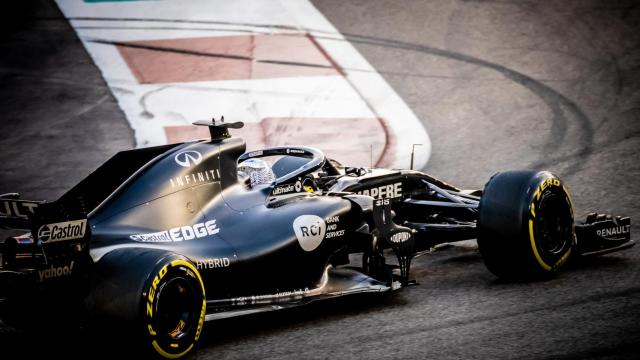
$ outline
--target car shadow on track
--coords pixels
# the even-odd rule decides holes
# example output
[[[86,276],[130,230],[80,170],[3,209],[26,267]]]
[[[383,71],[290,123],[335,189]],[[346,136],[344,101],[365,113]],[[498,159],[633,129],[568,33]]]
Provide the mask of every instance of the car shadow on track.
[[[301,307],[214,321],[207,323],[198,347],[213,350],[226,347],[231,343],[238,345],[258,339],[286,334],[292,330],[313,327],[321,328],[350,317],[367,316],[408,306],[422,306],[418,304],[411,304],[414,297],[437,297],[438,291],[456,290],[462,293],[470,287],[480,291],[501,291],[515,287],[547,287],[566,282],[588,283],[589,279],[603,272],[623,272],[629,265],[630,260],[616,254],[572,261],[558,276],[543,282],[510,282],[495,278],[484,266],[479,251],[452,247],[416,259],[413,274],[419,285],[395,293],[387,294],[366,294],[315,302]],[[26,331],[15,330],[0,323],[0,347],[3,353],[20,353],[23,359],[61,356],[65,358],[86,357],[107,359],[135,353],[134,343],[123,341],[115,343],[68,324],[60,323],[54,325]]]
[[[320,301],[297,307],[270,312],[214,321],[206,324],[200,345],[211,349],[231,341],[241,342],[245,339],[253,339],[266,335],[276,335],[281,332],[289,331],[293,328],[311,326],[339,320],[347,317],[377,312],[381,310],[405,305],[402,297],[398,297],[391,294],[360,294],[346,297]]]

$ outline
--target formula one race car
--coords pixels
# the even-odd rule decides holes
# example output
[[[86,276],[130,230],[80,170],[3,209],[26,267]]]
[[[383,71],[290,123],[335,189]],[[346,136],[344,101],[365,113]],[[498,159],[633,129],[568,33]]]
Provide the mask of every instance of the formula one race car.
[[[117,325],[121,332],[129,328],[151,352],[170,359],[187,354],[199,338],[205,321],[302,305],[312,301],[360,293],[392,292],[411,283],[410,266],[412,257],[439,244],[477,238],[481,255],[490,272],[504,279],[530,279],[546,277],[559,270],[571,257],[602,254],[631,247],[630,218],[591,213],[583,223],[575,223],[570,196],[562,182],[550,172],[524,171],[497,173],[482,190],[462,190],[419,171],[354,168],[343,166],[316,149],[296,146],[276,147],[245,153],[245,142],[230,137],[228,129],[241,127],[243,123],[195,122],[209,127],[212,139],[119,152],[54,203],[20,200],[16,193],[0,197],[0,225],[7,228],[28,229],[30,233],[4,240],[0,276],[1,318],[8,324],[23,325],[28,314],[56,307],[82,312],[92,322]],[[237,165],[258,158],[272,161],[273,181],[252,186],[238,180]]]

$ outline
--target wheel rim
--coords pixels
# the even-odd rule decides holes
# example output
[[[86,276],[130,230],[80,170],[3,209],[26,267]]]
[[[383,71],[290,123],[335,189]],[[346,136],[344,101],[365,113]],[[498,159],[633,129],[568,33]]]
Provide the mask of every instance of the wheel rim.
[[[539,246],[543,253],[553,255],[557,255],[563,252],[572,240],[572,216],[570,206],[566,197],[553,192],[549,192],[542,195],[537,212],[537,220],[535,223],[536,232]]]
[[[193,286],[189,280],[179,277],[170,280],[161,288],[158,294],[157,310],[158,318],[158,334],[168,339],[176,341],[181,339],[188,335],[192,330],[196,322],[200,310]]]

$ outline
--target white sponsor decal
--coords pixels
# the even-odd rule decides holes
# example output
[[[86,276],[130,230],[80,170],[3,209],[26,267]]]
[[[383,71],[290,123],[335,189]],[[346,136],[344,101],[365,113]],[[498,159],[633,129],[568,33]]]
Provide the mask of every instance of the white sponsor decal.
[[[345,234],[345,230],[339,230],[335,231],[327,232],[326,239],[343,236]]]
[[[259,151],[254,151],[247,154],[247,157],[254,157],[259,156],[263,154],[263,151],[261,150],[257,150]]]
[[[318,247],[324,238],[326,230],[326,225],[323,219],[315,215],[301,215],[296,218],[293,223],[293,228],[302,249],[306,251],[312,251]]]
[[[289,184],[281,185],[277,187],[272,191],[272,195],[284,195],[292,193],[301,192],[302,190],[302,185],[301,181],[297,180],[294,184]]]
[[[338,217],[340,216],[329,216],[331,217],[327,217],[325,220],[327,224],[331,224],[338,223],[340,218]]]
[[[247,296],[232,298],[231,300],[233,304],[238,306],[243,305],[261,303],[267,303],[271,301],[278,300],[285,298],[300,299],[305,297],[309,295],[312,290],[306,288],[297,290],[280,292],[273,294],[268,294]]]
[[[276,187],[273,191],[272,195],[282,195],[287,194],[298,191],[297,189],[296,191],[296,186],[292,184],[286,184],[288,185],[284,185]]]
[[[339,216],[330,216],[325,219],[325,223],[327,224],[327,228],[326,230],[327,232],[325,237],[326,239],[343,236],[345,232],[345,230],[337,230],[338,225],[339,221],[340,221]]]
[[[206,183],[220,180],[220,174],[219,169],[214,169],[212,170],[207,170],[195,173],[192,173],[170,179],[170,181],[172,188],[198,184],[201,183]]]
[[[230,264],[230,259],[226,257],[222,257],[224,258],[213,258],[201,260],[196,261],[196,265],[198,270],[203,269],[208,269],[221,268],[228,267]]]
[[[177,164],[183,167],[190,167],[199,164],[202,160],[202,154],[197,151],[191,150],[183,151],[176,154],[174,158]]]
[[[391,237],[391,242],[398,243],[404,242],[410,239],[411,238],[411,234],[408,232],[398,232],[400,233],[393,234]]]
[[[53,265],[49,268],[38,271],[39,276],[41,283],[45,279],[55,278],[58,277],[67,276],[71,274],[73,270],[74,262],[75,261],[71,261],[69,265],[65,266],[54,267]]]
[[[623,225],[625,226],[620,226],[598,230],[596,232],[597,235],[606,238],[613,236],[626,234],[630,232],[630,225]]]
[[[172,228],[164,231],[153,233],[131,235],[130,238],[135,241],[146,242],[175,242],[184,241],[206,237],[206,236],[218,234],[220,230],[216,224],[216,219],[201,223]]]
[[[70,221],[42,225],[38,231],[38,239],[44,242],[52,242],[77,239],[81,239],[84,237],[86,228],[86,220],[76,220]]]
[[[380,199],[375,201],[375,206],[386,206],[390,204],[391,200],[389,199]]]
[[[38,207],[37,203],[17,201],[11,200],[3,200],[0,206],[0,218],[4,217],[8,217],[10,218],[14,217],[23,218],[27,218],[27,213],[34,214],[34,209]]]
[[[397,198],[402,196],[402,182],[398,182],[393,184],[385,185],[364,190],[357,192],[357,194],[369,196],[373,197],[374,199]]]

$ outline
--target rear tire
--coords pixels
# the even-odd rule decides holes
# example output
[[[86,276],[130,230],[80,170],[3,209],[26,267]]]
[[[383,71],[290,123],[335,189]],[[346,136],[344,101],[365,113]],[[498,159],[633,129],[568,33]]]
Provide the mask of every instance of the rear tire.
[[[187,258],[168,252],[144,249],[115,250],[104,256],[97,265],[94,281],[91,292],[86,301],[93,323],[102,334],[109,336],[110,332],[121,338],[124,328],[132,340],[138,342],[137,347],[156,356],[164,358],[178,358],[187,354],[199,339],[203,328],[206,308],[205,291],[201,277],[195,266]]]
[[[523,171],[513,171],[495,174],[485,186],[479,205],[478,238],[479,249],[486,266],[492,273],[501,278],[512,280],[541,279],[548,278],[560,269],[570,257],[575,241],[572,204],[567,190],[559,179],[549,172]]]

